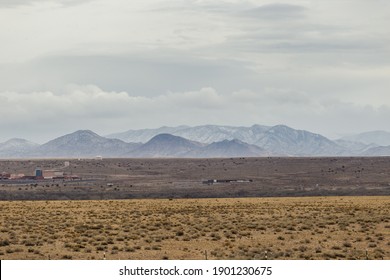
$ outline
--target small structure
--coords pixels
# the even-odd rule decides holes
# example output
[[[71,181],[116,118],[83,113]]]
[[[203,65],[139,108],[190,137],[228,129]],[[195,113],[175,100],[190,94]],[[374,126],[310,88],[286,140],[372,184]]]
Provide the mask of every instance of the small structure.
[[[209,179],[207,180],[202,181],[203,184],[207,184],[210,185],[220,183],[250,183],[254,181],[251,179]]]
[[[10,173],[3,172],[1,173],[0,174],[0,180],[6,180],[10,179],[11,175]]]
[[[64,172],[59,170],[43,170],[43,177],[46,179],[63,178],[64,176]]]
[[[10,179],[11,179],[15,180],[20,179],[24,177],[26,175],[21,173],[19,174],[12,174],[10,175]]]
[[[35,171],[35,176],[40,178],[43,177],[43,172],[41,168],[36,168]]]

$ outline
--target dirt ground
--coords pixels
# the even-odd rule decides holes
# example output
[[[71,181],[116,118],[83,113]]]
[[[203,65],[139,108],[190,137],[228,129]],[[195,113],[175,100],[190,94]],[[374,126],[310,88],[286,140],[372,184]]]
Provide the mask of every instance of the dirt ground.
[[[85,200],[147,198],[216,198],[239,197],[285,197],[293,196],[298,197],[307,196],[390,195],[390,157],[362,158],[270,158],[237,158],[215,159],[105,159],[101,160],[89,159],[17,160],[0,160],[0,172],[13,173],[23,173],[27,175],[33,175],[35,168],[39,167],[43,169],[60,169],[69,174],[82,176],[83,181],[46,180],[42,181],[22,181],[16,184],[10,180],[0,180],[0,200]],[[202,180],[247,180],[248,182],[236,182],[212,184],[203,184]],[[65,168],[64,161],[69,161],[69,166]]]
[[[207,259],[386,259],[390,259],[390,197],[349,197],[263,198],[191,199],[163,199],[80,201],[0,201],[0,259]]]

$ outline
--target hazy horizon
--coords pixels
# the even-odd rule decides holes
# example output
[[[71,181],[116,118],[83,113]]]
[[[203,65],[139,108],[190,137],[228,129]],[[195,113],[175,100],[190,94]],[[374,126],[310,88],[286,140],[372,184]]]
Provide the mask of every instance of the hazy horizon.
[[[66,131],[62,134],[59,134],[47,139],[41,139],[41,141],[37,141],[33,139],[26,138],[20,137],[11,137],[5,140],[0,141],[0,144],[8,141],[14,139],[23,139],[41,145],[46,143],[57,138],[80,131],[86,130],[91,131],[103,137],[107,137],[113,134],[124,133],[131,130],[152,130],[159,129],[165,127],[198,127],[196,126],[191,126],[183,124],[183,125],[172,126],[166,125],[161,126],[157,127],[150,127],[135,129],[130,128],[130,129],[119,131],[114,131],[110,133],[102,134],[96,131],[92,130],[88,128],[83,128],[70,131]],[[390,131],[380,130],[374,130],[370,131],[363,131],[359,133],[353,134],[346,134],[333,138],[326,135],[320,134],[323,136],[331,140],[338,140],[350,136],[354,136],[360,134],[370,133],[375,132],[381,132],[390,133]],[[216,124],[205,124],[200,126],[214,126],[237,127],[250,127],[254,125],[258,125],[267,126],[271,127],[279,125],[285,125],[283,124],[270,125],[262,124],[255,124],[247,126],[220,125]],[[318,133],[315,131],[310,131],[294,127],[290,127],[293,129],[298,130],[303,130],[307,131],[311,133]]]
[[[193,126],[209,124],[239,126],[284,124],[295,129],[312,131],[333,139],[352,134],[377,130],[390,131],[390,34],[385,26],[390,26],[390,2],[383,0],[370,1],[360,0],[331,1],[298,0],[294,1],[252,0],[238,1],[189,0],[184,2],[175,0],[128,1],[88,0],[17,0],[0,1],[0,35],[2,39],[0,50],[0,142],[17,137],[40,143],[80,129],[89,129],[101,135],[135,129],[185,125]]]

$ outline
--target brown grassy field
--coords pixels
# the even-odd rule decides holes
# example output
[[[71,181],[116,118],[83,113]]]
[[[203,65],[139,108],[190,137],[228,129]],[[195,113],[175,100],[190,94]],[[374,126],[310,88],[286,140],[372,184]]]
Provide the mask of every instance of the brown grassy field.
[[[351,197],[262,198],[188,199],[178,199],[79,201],[0,201],[0,259],[196,259],[238,259],[390,259],[390,196],[362,197]]]

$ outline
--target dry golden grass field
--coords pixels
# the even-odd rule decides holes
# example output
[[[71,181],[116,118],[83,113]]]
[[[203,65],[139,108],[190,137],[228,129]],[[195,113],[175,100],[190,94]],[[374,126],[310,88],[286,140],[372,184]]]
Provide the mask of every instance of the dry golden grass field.
[[[390,196],[362,197],[351,197],[257,198],[163,199],[144,200],[62,201],[0,201],[0,259],[206,259],[249,259],[390,259]]]

